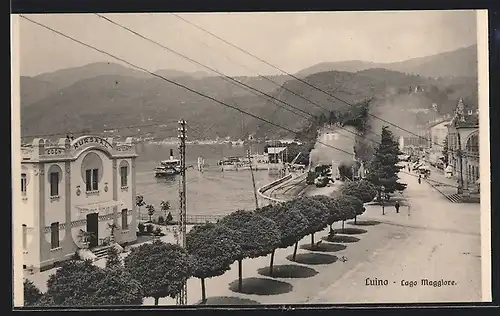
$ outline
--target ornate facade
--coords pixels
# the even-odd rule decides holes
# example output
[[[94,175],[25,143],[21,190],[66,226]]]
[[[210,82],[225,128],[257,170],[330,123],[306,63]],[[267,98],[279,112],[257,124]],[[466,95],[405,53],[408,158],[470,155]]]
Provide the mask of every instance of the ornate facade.
[[[76,139],[62,138],[56,143],[41,139],[34,139],[31,146],[22,147],[21,178],[23,233],[24,266],[36,270],[53,266],[54,264],[71,258],[78,249],[86,247],[93,249],[113,241],[120,243],[132,242],[136,239],[135,170],[136,149],[132,139],[128,138],[124,143],[117,143],[111,138],[103,138],[95,136],[83,136]]]
[[[463,104],[460,99],[458,104],[454,119],[447,125],[448,131],[448,162],[453,170],[453,175],[459,182],[463,179],[462,189],[466,192],[475,193],[479,193],[480,164],[479,151],[479,124],[477,114],[473,112],[465,113]]]

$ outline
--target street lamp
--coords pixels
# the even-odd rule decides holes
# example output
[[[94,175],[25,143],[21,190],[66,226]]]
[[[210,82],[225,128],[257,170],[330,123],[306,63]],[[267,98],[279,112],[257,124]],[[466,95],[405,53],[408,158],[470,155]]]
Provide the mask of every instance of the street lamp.
[[[380,189],[381,190],[381,194],[382,210],[382,215],[385,215],[385,210],[384,201],[385,197],[384,199],[385,193],[385,186],[382,185]]]

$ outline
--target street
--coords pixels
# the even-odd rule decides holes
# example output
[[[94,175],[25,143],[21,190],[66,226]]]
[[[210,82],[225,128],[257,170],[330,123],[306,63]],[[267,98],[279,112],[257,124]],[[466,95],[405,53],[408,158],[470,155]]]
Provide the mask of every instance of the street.
[[[446,200],[427,183],[418,184],[417,179],[405,174],[400,174],[402,182],[409,183],[404,195],[409,199],[411,207],[402,207],[398,215],[393,207],[386,207],[386,216],[381,215],[381,206],[367,206],[367,211],[359,220],[376,220],[387,223],[379,225],[396,226],[401,228],[400,234],[389,240],[383,248],[374,249],[369,260],[359,264],[307,302],[312,303],[360,303],[364,302],[393,303],[455,302],[481,301],[480,204],[453,204]],[[422,279],[450,281],[456,285],[444,285],[440,287],[422,285]],[[366,285],[377,279],[387,281],[387,285]],[[410,287],[414,283],[418,284]]]
[[[293,246],[276,251],[274,263],[276,271],[282,269],[292,271],[288,277],[271,277],[262,275],[260,270],[268,266],[270,256],[243,260],[244,288],[253,293],[244,294],[235,292],[231,287],[238,275],[237,262],[233,263],[230,270],[223,275],[205,280],[208,300],[244,299],[252,301],[256,304],[279,304],[390,303],[461,302],[481,301],[480,204],[452,203],[425,181],[419,184],[416,177],[400,172],[401,181],[409,185],[403,193],[404,202],[398,215],[393,206],[387,205],[383,216],[381,205],[366,205],[366,212],[357,219],[359,225],[355,226],[349,220],[345,227],[365,230],[361,234],[351,235],[356,242],[341,244],[322,241],[325,251],[311,251],[302,248],[310,244],[310,237],[306,236],[299,244],[298,256],[302,258],[299,262],[292,262],[287,257],[293,253]],[[188,280],[188,304],[197,304],[201,298],[200,280],[193,277]],[[305,195],[329,194],[338,187],[339,181],[330,187],[320,188],[311,185],[304,191]],[[49,271],[38,277],[28,276],[43,290]],[[160,298],[159,305],[173,305],[176,301],[171,298]],[[328,235],[328,228],[315,234],[315,242]],[[291,185],[283,185],[284,190],[276,190],[278,199],[283,191],[295,191]],[[153,305],[153,298],[144,298],[144,305]],[[173,237],[168,233],[162,240],[173,243]],[[339,230],[342,223],[335,223],[334,228]],[[103,266],[104,260],[96,263]],[[428,280],[428,284],[423,284],[423,279]],[[331,150],[323,147],[319,150]]]

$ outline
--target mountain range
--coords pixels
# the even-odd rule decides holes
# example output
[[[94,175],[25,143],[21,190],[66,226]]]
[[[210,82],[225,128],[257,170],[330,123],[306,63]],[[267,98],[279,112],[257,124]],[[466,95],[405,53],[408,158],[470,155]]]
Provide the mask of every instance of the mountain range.
[[[291,129],[300,129],[306,119],[300,110],[313,114],[328,110],[345,109],[348,105],[338,99],[353,103],[376,96],[378,105],[387,99],[401,108],[430,108],[433,103],[437,103],[441,114],[453,112],[457,100],[463,97],[470,106],[477,106],[477,56],[473,47],[403,62],[382,65],[355,61],[339,63],[322,63],[298,72],[296,76],[329,94],[323,93],[289,76],[283,75],[261,77],[257,76],[242,76],[232,78],[254,89],[238,86],[226,78],[203,72],[190,73],[168,69],[156,70],[158,75],[181,84],[231,106],[239,108]],[[193,131],[192,137],[197,139],[229,136],[240,138],[255,132],[262,137],[290,136],[288,132],[277,129],[256,119],[146,73],[113,63],[101,62],[73,68],[64,69],[31,77],[21,76],[21,128],[23,136],[84,131],[101,131],[122,126],[172,122],[182,117],[187,120]],[[140,128],[120,129],[118,133],[125,136],[138,134],[163,138],[176,135],[176,130],[168,125],[165,129],[157,126]],[[405,96],[400,103],[394,101],[394,96]],[[289,108],[285,103],[292,105],[297,109]]]
[[[334,70],[341,71],[356,72],[368,69],[379,68],[427,77],[435,78],[442,77],[472,77],[477,76],[477,44],[452,51],[430,56],[410,59],[402,62],[386,63],[377,63],[355,60],[351,61],[331,62],[323,62],[304,69],[296,74],[302,78],[315,73]]]

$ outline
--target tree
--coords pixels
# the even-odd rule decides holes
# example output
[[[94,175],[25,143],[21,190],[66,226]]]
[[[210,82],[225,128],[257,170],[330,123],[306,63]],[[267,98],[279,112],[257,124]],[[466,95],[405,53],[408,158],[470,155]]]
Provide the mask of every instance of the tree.
[[[345,161],[340,163],[338,167],[340,179],[344,181],[347,178],[351,180],[352,180],[355,173],[359,168],[360,164],[356,161],[349,161],[345,162]]]
[[[333,223],[337,222],[337,221],[341,220],[341,215],[339,207],[339,205],[336,200],[336,199],[323,195],[314,195],[316,196],[311,197],[320,202],[328,208],[329,212],[329,216],[327,220],[327,225],[329,225],[330,231],[331,234],[333,230],[332,227]]]
[[[278,225],[280,234],[280,242],[277,246],[277,248],[287,248],[299,242],[307,233],[309,224],[307,218],[298,209],[293,207],[293,204],[289,203],[282,203],[274,205],[269,205],[256,210],[256,214],[260,215],[274,221]],[[273,268],[275,249],[272,250],[271,255],[270,269],[269,272],[272,277],[273,272]]]
[[[369,163],[373,158],[374,147],[373,144],[373,140],[369,139],[368,139],[366,135],[360,135],[355,137],[354,153],[357,160],[361,161],[365,164]]]
[[[239,277],[238,290],[241,291],[242,287],[242,261],[246,258],[254,258],[267,255],[273,251],[280,243],[281,237],[278,225],[274,221],[258,215],[253,212],[243,210],[239,210],[222,218],[219,223],[231,231],[231,235],[235,241],[241,248],[241,254],[237,257],[238,265],[238,271]]]
[[[45,293],[43,294],[42,294],[41,298],[32,305],[34,307],[47,307],[56,306],[51,296],[46,293]]]
[[[333,111],[329,111],[328,122],[329,124],[333,124],[337,123],[338,119],[336,113]]]
[[[361,215],[364,213],[365,209],[361,200],[354,196],[348,195],[343,195],[342,198],[349,203],[351,207],[354,212],[354,216],[355,224],[357,223],[357,216]],[[353,215],[349,215],[350,218]]]
[[[23,288],[24,286],[24,306],[32,306],[39,302],[43,294],[42,293],[36,286],[33,282],[27,279],[24,279]]]
[[[94,265],[90,260],[84,261],[76,261],[72,260],[67,262],[50,277],[47,283],[48,289],[37,305],[40,306],[47,305],[64,306],[81,306],[124,305],[141,304],[143,295],[140,284],[136,281],[120,267],[111,269],[103,269]]]
[[[356,181],[344,183],[339,190],[341,194],[354,196],[358,198],[363,203],[371,202],[376,196],[378,192],[376,187],[371,183],[365,180],[359,180],[361,181]]]
[[[98,289],[97,287],[98,279],[102,276],[100,272],[102,269],[94,265],[91,260],[79,261],[72,260],[66,262],[53,274],[49,278],[47,282],[47,290],[46,294],[51,297],[48,300],[56,306],[92,306],[92,297]]]
[[[146,206],[146,207],[148,214],[149,218],[149,222],[152,222],[152,217],[154,214],[156,210],[155,209],[153,205],[150,204]]]
[[[132,249],[130,253],[124,260],[125,266],[125,270],[131,274],[132,278],[138,281],[142,286],[144,297],[153,297],[155,301],[155,305],[158,305],[159,298],[168,296],[174,298],[181,290],[183,285],[189,277],[191,272],[191,265],[189,264],[188,255],[184,249],[178,245],[164,243],[160,239],[155,239],[152,243],[148,243]]]
[[[346,220],[353,219],[356,217],[356,211],[352,202],[352,199],[348,196],[340,194],[335,198],[339,208],[339,219],[342,220],[342,230],[344,230],[344,225]]]
[[[167,201],[161,201],[160,206],[162,213],[163,215],[164,213],[167,218],[166,212],[169,210],[170,210],[171,206],[169,202]]]
[[[141,217],[141,207],[146,205],[145,200],[144,202],[144,197],[141,195],[137,195],[136,198],[136,206],[138,206],[138,213],[140,219]]]
[[[172,222],[173,218],[172,214],[170,213],[172,212],[169,212],[166,217],[165,222],[165,224],[168,224]]]
[[[447,166],[448,164],[448,150],[449,152],[448,143],[448,137],[445,137],[443,141],[443,146],[442,155],[444,156],[443,161],[444,165]]]
[[[205,279],[221,275],[230,269],[230,265],[241,255],[241,247],[232,239],[230,231],[221,225],[210,223],[196,226],[189,231],[186,237],[186,248],[192,259],[192,275],[200,279],[202,295],[202,303],[206,301]]]
[[[115,236],[116,230],[118,227],[118,225],[114,223],[110,224],[108,222],[108,228],[110,231],[111,232],[110,237],[110,243],[113,244],[114,244],[115,240]]]
[[[117,249],[113,246],[112,246],[108,248],[107,253],[106,264],[106,268],[110,269],[115,268],[121,267],[122,266],[122,262],[119,256]]]
[[[326,206],[322,203],[318,201],[311,197],[302,197],[291,201],[308,220],[308,227],[306,231],[306,235],[311,235],[311,248],[314,248],[314,234],[319,231],[323,229],[327,226],[328,219],[330,212]],[[298,243],[296,241],[293,256],[293,260],[295,260]]]
[[[141,284],[132,277],[121,265],[110,268],[107,267],[104,273],[100,274],[100,277],[97,281],[97,290],[93,296],[92,301],[94,305],[142,305],[143,301],[143,293]]]
[[[401,191],[406,188],[406,184],[398,182],[398,173],[403,167],[397,165],[399,161],[398,156],[402,154],[399,149],[399,144],[395,141],[393,133],[389,130],[387,126],[382,127],[381,141],[374,154],[374,158],[367,168],[368,170],[367,179],[378,188],[385,187],[385,192],[390,193],[397,191]],[[379,199],[380,197],[380,189],[379,191]]]

